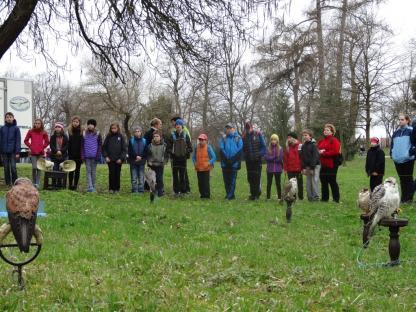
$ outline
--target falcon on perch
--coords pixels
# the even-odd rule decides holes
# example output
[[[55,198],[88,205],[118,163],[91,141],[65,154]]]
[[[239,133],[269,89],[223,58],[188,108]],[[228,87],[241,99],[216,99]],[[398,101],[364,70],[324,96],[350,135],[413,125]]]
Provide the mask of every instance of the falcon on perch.
[[[297,184],[297,179],[295,178],[291,178],[285,185],[283,194],[283,198],[287,205],[286,214],[287,223],[291,221],[292,211],[292,207],[295,202],[296,202],[298,189]]]
[[[370,214],[368,241],[374,233],[375,228],[378,223],[384,218],[390,218],[398,212],[400,204],[400,196],[397,183],[395,178],[390,177],[385,180],[383,184],[378,185],[373,191],[370,196],[369,209],[370,207],[369,216]]]
[[[38,244],[42,244],[42,235],[40,229],[36,225],[36,220],[39,203],[39,193],[30,180],[26,178],[18,178],[14,185],[6,194],[6,209],[8,213],[9,224],[3,225],[0,232],[1,234],[0,243],[11,230],[19,247],[20,251],[25,252],[29,252],[29,248],[32,237],[34,234]]]

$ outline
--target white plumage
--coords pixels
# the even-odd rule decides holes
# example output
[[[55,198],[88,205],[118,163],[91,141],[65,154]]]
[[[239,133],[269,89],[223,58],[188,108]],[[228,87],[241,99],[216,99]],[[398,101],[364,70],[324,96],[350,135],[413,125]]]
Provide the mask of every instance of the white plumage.
[[[369,216],[370,214],[369,238],[373,235],[376,225],[384,218],[391,218],[398,211],[400,204],[400,196],[398,186],[395,178],[389,176],[384,182],[384,183],[376,187],[371,194],[370,199],[370,207]]]
[[[297,185],[297,179],[295,178],[291,178],[285,185],[283,194],[283,198],[287,205],[286,214],[287,223],[291,221],[292,212],[291,208],[296,201],[297,197],[298,188]]]
[[[370,195],[371,193],[369,189],[368,188],[364,188],[359,192],[358,197],[357,204],[359,208],[363,211],[364,214],[368,214],[370,211]]]
[[[155,171],[149,168],[145,171],[145,176],[144,174],[145,179],[149,186],[151,192],[150,193],[150,198],[151,202],[153,202],[155,197],[156,189],[156,175]]]

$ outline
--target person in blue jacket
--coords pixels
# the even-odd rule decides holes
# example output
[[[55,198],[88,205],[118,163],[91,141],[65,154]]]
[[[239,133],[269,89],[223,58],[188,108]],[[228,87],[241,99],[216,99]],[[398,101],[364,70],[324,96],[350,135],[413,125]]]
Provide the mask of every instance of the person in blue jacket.
[[[142,131],[141,127],[135,127],[133,130],[133,136],[130,138],[128,146],[128,157],[130,165],[131,181],[131,193],[144,193],[144,169],[146,161],[145,155],[145,151],[147,144],[146,140],[142,136]]]
[[[235,198],[234,192],[235,192],[237,173],[241,166],[241,155],[243,147],[243,142],[241,138],[235,130],[234,126],[229,123],[225,127],[225,134],[221,140],[220,139],[219,145],[221,156],[221,164],[226,193],[225,199],[231,200]]]
[[[401,203],[408,203],[412,202],[414,193],[413,173],[414,169],[414,160],[415,156],[413,154],[414,147],[412,135],[413,129],[410,125],[410,119],[408,115],[400,114],[399,117],[399,128],[394,133],[392,137],[390,155],[395,164],[396,170],[400,180],[401,190]]]
[[[20,159],[21,141],[21,135],[19,127],[18,127],[15,119],[13,113],[7,112],[5,115],[5,124],[0,129],[0,138],[1,146],[0,144],[1,153],[4,169],[5,181],[6,185],[11,186],[13,185],[17,178],[16,161]]]

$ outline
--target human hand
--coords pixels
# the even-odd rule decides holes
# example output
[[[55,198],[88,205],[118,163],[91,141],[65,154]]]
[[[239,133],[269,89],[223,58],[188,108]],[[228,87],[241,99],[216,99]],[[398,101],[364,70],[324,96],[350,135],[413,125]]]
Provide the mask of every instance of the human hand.
[[[115,162],[118,164],[121,164],[122,163],[121,159],[119,159]]]
[[[105,159],[106,163],[109,163],[111,161],[109,157],[106,157]]]

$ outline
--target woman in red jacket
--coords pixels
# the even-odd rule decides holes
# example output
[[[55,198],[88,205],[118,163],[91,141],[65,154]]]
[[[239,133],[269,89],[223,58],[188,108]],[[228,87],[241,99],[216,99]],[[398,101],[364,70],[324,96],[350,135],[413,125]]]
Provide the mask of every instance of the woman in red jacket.
[[[40,179],[40,170],[37,169],[37,160],[44,157],[44,152],[45,148],[49,145],[49,138],[47,133],[44,129],[43,123],[41,119],[35,119],[32,129],[27,132],[24,142],[29,149],[31,158],[32,168],[32,178],[33,184],[37,187],[39,187]]]
[[[298,199],[303,201],[303,178],[301,172],[300,146],[300,142],[297,139],[297,134],[294,132],[290,132],[287,137],[286,146],[284,153],[283,164],[284,170],[287,174],[289,180],[294,177],[297,179],[298,191]]]
[[[332,195],[334,201],[338,203],[340,199],[339,187],[336,180],[338,167],[334,161],[335,157],[339,156],[341,146],[339,141],[334,137],[335,131],[335,127],[331,124],[326,124],[324,127],[324,138],[319,141],[317,145],[320,155],[321,168],[320,175],[322,194],[321,201],[329,201],[329,186],[331,187]]]

